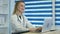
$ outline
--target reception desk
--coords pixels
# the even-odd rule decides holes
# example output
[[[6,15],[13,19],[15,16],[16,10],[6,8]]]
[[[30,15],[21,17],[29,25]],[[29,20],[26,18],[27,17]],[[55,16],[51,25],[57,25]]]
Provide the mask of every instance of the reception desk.
[[[60,34],[60,30],[58,31],[52,31],[46,32],[42,32],[36,33],[38,32],[34,32],[22,33],[23,34]]]

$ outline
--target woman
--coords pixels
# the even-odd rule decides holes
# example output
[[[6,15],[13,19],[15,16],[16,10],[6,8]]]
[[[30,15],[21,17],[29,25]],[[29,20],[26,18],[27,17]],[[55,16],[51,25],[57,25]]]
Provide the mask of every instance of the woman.
[[[43,28],[38,29],[40,28],[36,28],[33,26],[32,25],[26,18],[23,14],[24,13],[25,5],[24,1],[16,1],[16,2],[13,14],[11,17],[11,22],[12,28],[12,32],[19,32],[28,31],[33,32],[37,30],[41,30]]]

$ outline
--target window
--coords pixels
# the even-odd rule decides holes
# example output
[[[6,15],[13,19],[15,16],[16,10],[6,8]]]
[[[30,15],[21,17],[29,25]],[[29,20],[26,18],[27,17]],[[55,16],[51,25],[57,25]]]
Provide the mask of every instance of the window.
[[[60,25],[60,0],[56,0],[55,4],[56,4],[55,8],[56,7],[55,13],[56,11],[56,20],[55,18],[56,22],[56,25]]]
[[[44,19],[48,17],[52,17],[52,1],[50,0],[33,0],[35,1],[31,0],[25,0],[25,5],[26,3],[25,9],[26,7],[25,14],[26,16],[31,23],[35,26],[42,26],[44,22]]]

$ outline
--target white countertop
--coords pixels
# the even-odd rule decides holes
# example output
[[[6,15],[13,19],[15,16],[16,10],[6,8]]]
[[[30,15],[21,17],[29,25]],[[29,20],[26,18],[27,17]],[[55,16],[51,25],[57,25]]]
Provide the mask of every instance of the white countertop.
[[[24,34],[60,34],[60,30],[58,31],[53,31],[47,32],[41,33],[43,32],[39,33],[31,33],[33,32],[23,33]]]

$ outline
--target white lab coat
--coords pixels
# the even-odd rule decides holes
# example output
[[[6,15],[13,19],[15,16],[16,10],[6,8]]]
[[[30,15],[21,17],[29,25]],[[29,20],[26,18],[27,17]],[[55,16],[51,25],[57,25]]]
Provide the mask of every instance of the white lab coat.
[[[29,30],[29,28],[35,28],[26,18],[23,14],[22,16],[23,20],[21,18],[21,24],[20,21],[18,21],[17,15],[12,15],[11,18],[11,32],[16,32],[20,31],[18,32],[25,31]],[[24,23],[23,21],[24,19]]]

